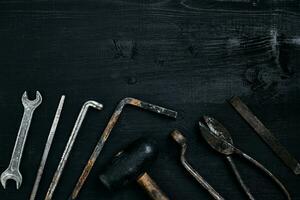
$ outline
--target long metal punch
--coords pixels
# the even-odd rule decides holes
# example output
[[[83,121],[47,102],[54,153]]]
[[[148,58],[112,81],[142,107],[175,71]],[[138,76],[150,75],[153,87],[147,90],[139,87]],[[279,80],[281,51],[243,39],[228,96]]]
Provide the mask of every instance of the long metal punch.
[[[49,152],[51,148],[52,144],[55,134],[60,118],[64,103],[65,99],[65,96],[63,95],[60,100],[55,116],[53,121],[47,141],[45,146],[42,158],[38,170],[33,188],[30,196],[30,200],[34,200],[36,196],[39,186],[43,173],[44,169],[48,156]]]
[[[299,175],[300,173],[300,164],[279,141],[272,133],[269,129],[267,129],[263,123],[258,119],[248,107],[249,106],[245,105],[239,97],[233,97],[230,101],[231,104],[234,108],[242,117],[256,132],[261,138],[275,153],[285,164],[287,166],[297,175]]]
[[[45,198],[45,200],[51,200],[61,177],[63,171],[68,159],[73,146],[79,131],[86,115],[88,110],[90,107],[94,108],[98,110],[102,110],[103,106],[103,105],[95,101],[87,101],[83,106],[78,116],[77,121],[76,121],[69,139],[64,151],[57,169],[54,175],[51,183]]]
[[[172,110],[171,110],[155,105],[136,99],[135,98],[127,97],[120,101],[115,110],[109,121],[100,138],[93,152],[82,173],[69,199],[76,199],[82,187],[85,182],[97,159],[102,150],[104,145],[108,138],[113,128],[117,122],[125,106],[128,105],[134,106],[146,110],[173,118],[177,118],[177,112]]]

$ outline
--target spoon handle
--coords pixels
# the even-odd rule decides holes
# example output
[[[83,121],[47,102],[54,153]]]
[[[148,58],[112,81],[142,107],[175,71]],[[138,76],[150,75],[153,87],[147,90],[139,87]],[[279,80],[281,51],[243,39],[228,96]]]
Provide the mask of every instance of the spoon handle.
[[[240,150],[236,148],[235,149],[235,153],[236,153],[243,157],[265,173],[267,175],[279,186],[287,197],[288,200],[291,200],[291,197],[288,191],[282,182],[274,175],[259,162],[245,153]]]
[[[226,156],[227,160],[229,163],[236,177],[242,188],[250,200],[255,200],[255,199],[251,193],[249,188],[247,187],[240,174],[234,162],[231,157],[232,156]]]

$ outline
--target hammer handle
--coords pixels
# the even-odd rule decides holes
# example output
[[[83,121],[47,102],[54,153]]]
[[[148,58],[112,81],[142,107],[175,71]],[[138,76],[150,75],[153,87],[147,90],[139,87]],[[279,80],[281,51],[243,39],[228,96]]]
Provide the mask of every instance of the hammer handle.
[[[137,181],[140,186],[145,189],[149,196],[154,200],[169,200],[169,198],[163,193],[159,187],[151,177],[146,173],[144,173]]]

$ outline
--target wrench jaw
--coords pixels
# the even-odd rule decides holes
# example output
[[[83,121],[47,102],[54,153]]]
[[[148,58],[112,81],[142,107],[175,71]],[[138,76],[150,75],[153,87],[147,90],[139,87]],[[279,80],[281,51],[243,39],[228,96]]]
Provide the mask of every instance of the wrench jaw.
[[[36,99],[34,100],[29,100],[28,97],[27,91],[25,91],[22,97],[22,103],[25,108],[27,107],[34,108],[38,107],[42,102],[42,96],[38,90],[36,93]]]
[[[6,182],[10,179],[15,181],[17,189],[19,189],[22,183],[22,176],[19,170],[19,168],[26,139],[31,122],[33,113],[36,108],[42,103],[42,97],[41,95],[37,90],[36,95],[36,99],[31,101],[28,98],[27,92],[25,91],[22,97],[22,103],[24,107],[24,112],[22,120],[18,134],[15,144],[10,163],[8,167],[1,175],[1,183],[5,190],[6,186]]]
[[[8,169],[4,171],[1,175],[1,183],[4,189],[6,189],[6,184],[7,180],[11,180],[10,179],[15,181],[16,183],[16,188],[19,189],[22,183],[22,176],[20,172],[16,170],[13,170],[9,168]]]

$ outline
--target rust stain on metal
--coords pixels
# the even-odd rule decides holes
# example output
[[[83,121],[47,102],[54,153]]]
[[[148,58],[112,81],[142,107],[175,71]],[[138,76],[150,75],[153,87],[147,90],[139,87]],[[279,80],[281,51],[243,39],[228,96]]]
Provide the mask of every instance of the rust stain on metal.
[[[100,139],[97,144],[91,156],[80,177],[72,193],[71,198],[72,200],[76,199],[79,193],[93,166],[95,162],[102,150],[104,145],[108,138],[113,128],[117,122],[122,112],[124,107],[127,105],[129,105],[137,107],[153,112],[164,115],[168,117],[175,118],[177,117],[177,112],[172,110],[171,110],[155,105],[130,97],[126,97],[120,101],[115,110],[107,125],[102,134]]]
[[[94,158],[93,160],[92,158],[91,161],[90,159],[85,167],[84,172],[83,170],[84,174],[79,178],[78,182],[78,185],[83,185],[83,184],[87,178],[89,173],[91,170],[95,162]],[[76,190],[78,191],[72,193],[72,199],[75,199],[79,192],[79,190]]]
[[[141,106],[141,101],[137,99],[130,99],[130,104],[137,106]]]
[[[110,133],[118,120],[121,113],[120,113],[116,115],[114,114],[110,120],[108,124],[103,133],[103,139],[101,140],[105,141],[107,140],[110,134]]]

